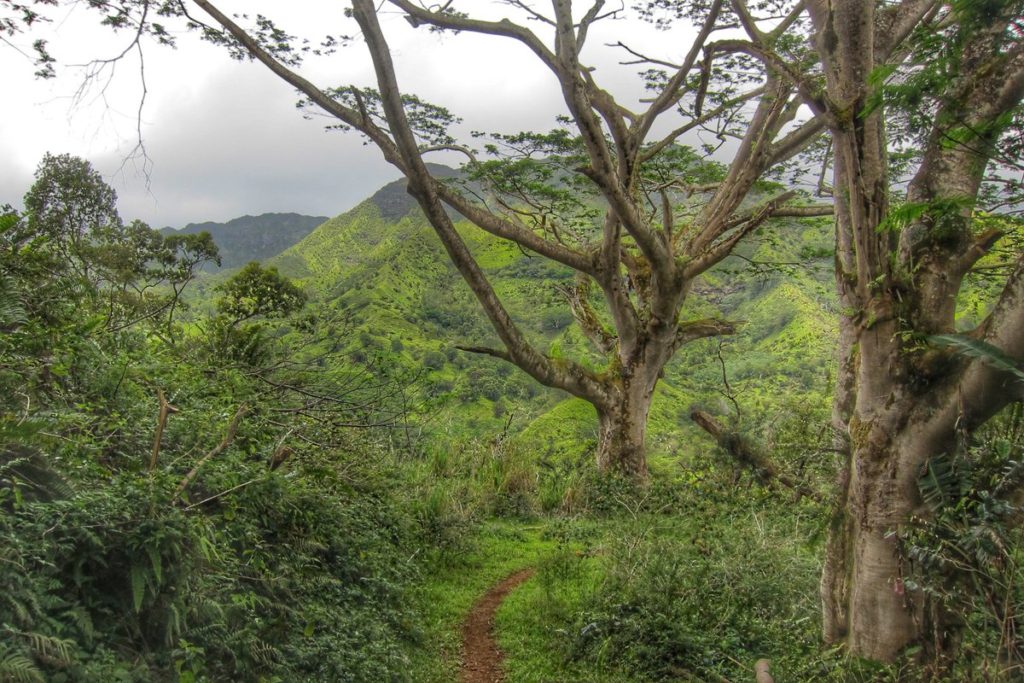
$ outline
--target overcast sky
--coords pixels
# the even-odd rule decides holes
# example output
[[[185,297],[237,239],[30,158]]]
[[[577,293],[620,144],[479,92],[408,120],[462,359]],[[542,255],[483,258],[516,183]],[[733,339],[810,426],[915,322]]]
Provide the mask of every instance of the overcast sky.
[[[0,124],[0,203],[19,205],[44,152],[74,154],[90,160],[118,193],[120,210],[125,219],[141,218],[156,228],[274,211],[336,216],[399,175],[355,134],[324,131],[325,119],[304,120],[295,107],[296,93],[258,64],[233,62],[222,50],[184,34],[176,51],[150,44],[144,49],[147,95],[142,117],[142,134],[151,164],[147,176],[140,163],[126,160],[137,142],[136,121],[141,92],[137,57],[130,56],[119,64],[105,91],[95,88],[75,99],[84,70],[62,66],[57,80],[35,80],[31,60],[25,57],[36,35],[23,35],[0,47],[0,71],[5,95]],[[445,106],[465,120],[461,130],[512,131],[550,128],[563,108],[554,79],[525,48],[511,41],[464,34],[440,36],[411,28],[398,14],[390,13],[381,19],[394,54],[403,89]],[[619,21],[609,22],[590,38],[598,78],[629,104],[642,95],[634,75],[639,68],[616,66],[623,53],[602,47],[618,38],[671,59],[679,59],[689,46],[683,35]],[[131,38],[95,28],[95,17],[81,8],[61,11],[45,30],[55,57],[65,65],[118,54]],[[225,11],[263,12],[292,32],[313,37],[328,33],[353,33],[355,29],[341,17],[341,6],[335,1],[291,0],[287,2],[223,2]],[[356,42],[330,58],[305,64],[301,71],[321,86],[370,85],[371,66],[364,47]],[[462,5],[485,12],[505,11],[489,0],[473,0]]]

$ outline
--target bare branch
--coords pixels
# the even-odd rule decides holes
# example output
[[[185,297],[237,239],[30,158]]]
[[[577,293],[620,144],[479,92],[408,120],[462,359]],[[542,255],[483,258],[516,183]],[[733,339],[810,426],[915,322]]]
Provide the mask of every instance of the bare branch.
[[[555,55],[549,50],[533,32],[506,19],[495,22],[472,19],[431,11],[417,5],[409,0],[387,0],[393,5],[398,7],[419,22],[442,28],[512,38],[524,44],[530,49],[547,65],[553,70],[557,68]],[[545,18],[545,23],[552,23]]]
[[[157,390],[158,395],[159,409],[157,424],[148,470],[150,472],[154,471],[156,467],[161,447],[162,436],[165,429],[168,417],[170,414],[178,412],[178,408],[172,405],[168,402],[162,389]]]
[[[523,248],[528,249],[583,273],[593,273],[594,268],[590,257],[562,245],[546,240],[524,226],[502,218],[491,212],[481,208],[465,198],[462,194],[440,181],[433,179],[433,189],[444,202],[456,210],[481,229],[495,236],[514,242]]]
[[[195,478],[200,470],[207,462],[221,453],[229,447],[235,438],[237,430],[242,418],[250,411],[246,404],[242,404],[238,409],[228,426],[226,433],[221,442],[199,460],[196,464],[185,476],[174,491],[173,498],[178,498]]]
[[[675,347],[677,348],[687,343],[700,339],[711,337],[734,334],[737,328],[735,323],[718,319],[702,319],[680,323],[677,329],[675,340]]]
[[[720,14],[722,6],[722,0],[714,0],[709,10],[709,14],[690,48],[688,53],[677,71],[655,99],[637,127],[641,138],[644,138],[658,116],[679,101],[682,89],[702,50],[705,52],[706,58],[710,56],[706,43]]]
[[[521,333],[495,292],[491,284],[456,229],[442,203],[437,182],[431,176],[424,163],[405,112],[390,51],[377,19],[376,9],[372,0],[353,0],[353,14],[362,31],[373,61],[385,115],[408,179],[410,191],[417,200],[444,246],[451,260],[472,290],[514,363],[543,384],[561,388],[577,396],[589,399],[599,397],[603,392],[600,383],[588,369],[565,360],[558,367],[547,357],[538,352]],[[406,5],[405,0],[392,0],[393,4]]]
[[[510,363],[515,364],[515,362],[507,351],[505,351],[488,347],[468,346],[456,345],[455,348],[462,351],[494,357]]]
[[[623,65],[631,65],[645,63],[653,64],[677,70],[682,69],[681,65],[648,56],[630,47],[620,40],[613,44],[609,44],[609,46],[621,48],[637,58],[636,60],[620,62]]]
[[[689,416],[697,425],[714,438],[723,451],[730,455],[742,466],[751,471],[762,485],[767,485],[773,482],[777,482],[803,496],[822,504],[826,502],[821,494],[809,488],[797,479],[779,470],[763,452],[747,438],[734,431],[728,429],[707,412],[694,408]]]

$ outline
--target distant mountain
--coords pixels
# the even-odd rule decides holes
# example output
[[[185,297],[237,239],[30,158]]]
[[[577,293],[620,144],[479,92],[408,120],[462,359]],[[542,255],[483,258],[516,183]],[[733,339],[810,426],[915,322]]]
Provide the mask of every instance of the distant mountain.
[[[222,268],[232,268],[241,266],[253,260],[261,261],[271,258],[299,242],[328,218],[309,216],[292,213],[267,213],[257,216],[243,216],[224,223],[208,222],[190,224],[181,229],[182,233],[191,234],[208,231],[219,248],[222,260]],[[160,231],[164,234],[177,232],[174,228],[167,227]],[[217,270],[214,265],[208,270]]]

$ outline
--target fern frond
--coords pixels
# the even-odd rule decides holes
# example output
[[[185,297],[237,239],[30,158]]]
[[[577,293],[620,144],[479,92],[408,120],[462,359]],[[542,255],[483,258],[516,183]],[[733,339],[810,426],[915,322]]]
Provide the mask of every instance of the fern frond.
[[[1013,375],[1019,380],[1024,381],[1024,371],[1016,361],[1004,353],[1001,349],[987,342],[958,334],[931,335],[927,339],[936,346],[949,348],[966,357],[978,359],[996,369]]]
[[[44,675],[31,659],[19,653],[9,653],[0,658],[0,681],[15,683],[47,683]]]

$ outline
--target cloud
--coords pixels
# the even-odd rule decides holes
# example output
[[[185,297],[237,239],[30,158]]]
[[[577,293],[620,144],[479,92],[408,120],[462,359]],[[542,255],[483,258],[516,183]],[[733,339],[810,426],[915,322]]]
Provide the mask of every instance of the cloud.
[[[55,98],[76,88],[72,78],[46,84],[32,81],[29,66],[0,51],[0,66],[20,96],[9,100],[0,121],[0,146],[7,162],[0,167],[0,202],[17,202],[31,184],[33,169],[45,151],[67,152],[88,158],[118,192],[123,217],[140,218],[157,227],[276,211],[336,216],[399,175],[356,134],[323,131],[328,119],[304,120],[294,107],[296,93],[258,64],[230,62],[221,50],[188,37],[176,51],[153,49],[147,52],[148,96],[141,129],[152,166],[148,176],[124,159],[135,143],[135,112],[140,94],[137,66],[125,62],[107,95],[70,110],[67,101]],[[471,131],[549,130],[565,107],[556,80],[528,49],[510,40],[467,34],[441,36],[412,28],[395,13],[383,17],[403,89],[448,108],[466,121],[457,130],[463,138]],[[619,39],[634,39],[647,50],[671,58],[689,42],[677,35],[610,21],[590,36],[595,73],[604,87],[640,107],[637,67],[615,64],[624,54],[602,47]],[[372,71],[365,48],[355,43],[328,59],[314,61],[302,68],[322,86],[369,85]],[[53,44],[70,45],[86,56],[115,47],[94,39],[110,40],[102,28],[83,31],[88,15],[59,23],[66,36]],[[456,165],[461,157],[436,155],[429,160]],[[330,19],[327,15],[316,20],[326,26]],[[292,17],[310,19],[303,12]]]
[[[146,116],[154,122],[145,129],[146,149],[153,163],[147,190],[144,176],[130,167],[111,180],[119,195],[121,214],[175,227],[203,220],[226,220],[244,214],[284,211],[333,216],[347,209],[398,175],[374,148],[364,146],[356,135],[324,131],[325,120],[304,120],[293,104],[298,97],[285,85],[254,65],[227,65],[197,89],[152,109]],[[93,161],[105,173],[112,173],[122,165],[122,156],[110,152]]]

